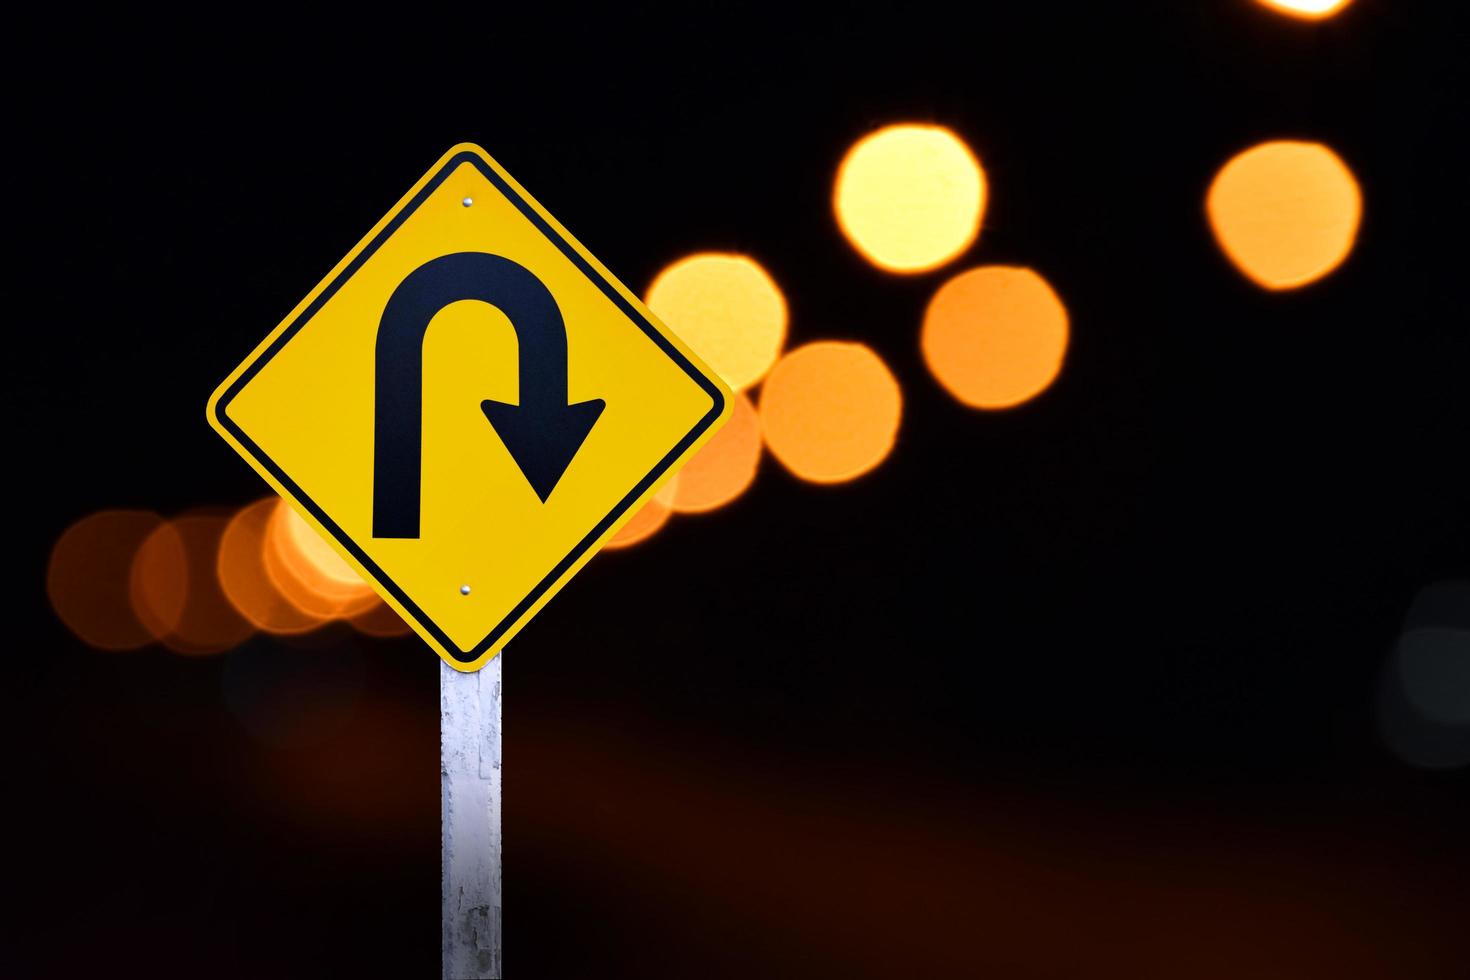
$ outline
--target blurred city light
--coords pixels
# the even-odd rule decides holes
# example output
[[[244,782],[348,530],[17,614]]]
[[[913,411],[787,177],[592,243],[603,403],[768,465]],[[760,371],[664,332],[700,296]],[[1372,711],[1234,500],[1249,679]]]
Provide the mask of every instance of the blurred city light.
[[[1339,12],[1349,4],[1352,0],[1256,0],[1263,6],[1298,18],[1314,20],[1327,18]]]
[[[106,510],[86,516],[65,529],[53,546],[48,563],[46,589],[53,610],[72,633],[89,645],[100,649],[118,651],[137,649],[154,641],[154,635],[135,614],[128,592],[129,573],[139,545],[164,523],[160,515],[144,510]]]
[[[137,546],[126,580],[129,597],[136,617],[144,624],[154,641],[160,641],[174,631],[182,618],[189,591],[189,558],[182,534],[172,522],[163,522]]]
[[[739,497],[754,482],[763,450],[759,418],[751,401],[744,393],[737,393],[730,419],[679,472],[671,507],[675,512],[692,513],[715,510]]]
[[[273,583],[265,568],[264,551],[267,531],[281,499],[273,495],[245,506],[233,517],[222,535],[217,561],[217,570],[222,590],[234,607],[260,630],[277,634],[298,634],[313,630],[327,621],[325,617],[307,613],[289,601]]]
[[[887,366],[869,347],[855,343],[828,341],[811,343],[789,352],[776,364],[762,387],[758,408],[764,440],[774,456],[796,477],[819,484],[848,481],[874,468],[886,458],[894,445],[902,411],[902,396],[898,383]]]
[[[262,549],[263,563],[269,579],[285,599],[305,615],[325,619],[349,617],[367,610],[378,600],[371,587],[333,550],[331,546],[286,503],[278,500],[274,512],[268,522]]]
[[[1419,591],[1406,615],[1399,638],[1381,674],[1377,711],[1379,730],[1386,744],[1404,762],[1423,769],[1447,769],[1470,765],[1470,580],[1435,583]]]
[[[1270,291],[1301,287],[1328,275],[1346,259],[1354,244],[1363,207],[1358,183],[1345,163],[1327,146],[1310,142],[1276,141],[1261,143],[1236,155],[1219,171],[1209,189],[1206,202],[1207,215],[1218,244],[1235,266],[1250,279]]]
[[[851,244],[875,266],[897,273],[916,273],[942,266],[969,248],[978,235],[987,197],[987,181],[980,163],[965,142],[949,129],[932,125],[902,124],[889,126],[862,138],[848,151],[839,168],[833,198],[837,221]]]
[[[274,515],[268,526],[262,549],[262,563],[271,584],[283,598],[303,616],[324,621],[336,618],[341,608],[341,603],[332,597],[323,594],[312,581],[303,577],[296,567],[287,562],[282,554],[281,535],[275,529]]]
[[[337,591],[348,599],[356,598],[371,590],[370,586],[359,574],[332,546],[326,537],[300,517],[297,512],[283,501],[278,503],[276,520],[281,531],[285,534],[284,545],[302,558],[329,586],[331,591]]]
[[[197,512],[170,522],[144,511],[103,511],[64,531],[52,552],[46,588],[59,617],[85,642],[104,649],[134,649],[155,640],[183,653],[213,652],[242,641],[255,629],[276,634],[305,633],[329,621],[344,620],[366,636],[402,636],[412,631],[316,530],[284,502],[273,495],[242,508],[231,519]],[[750,256],[713,252],[688,255],[661,269],[647,290],[647,305],[738,392],[730,422],[605,545],[616,550],[649,539],[676,513],[710,512],[738,498],[754,482],[764,446],[797,478],[819,484],[852,480],[882,463],[894,446],[902,415],[902,392],[894,375],[874,351],[860,343],[814,342],[782,355],[788,323],[787,299],[769,273]],[[850,244],[880,269],[908,274],[931,270],[950,261],[974,244],[984,215],[989,187],[979,160],[962,139],[945,127],[905,123],[886,127],[857,140],[838,168],[832,200],[837,219]],[[1244,274],[1267,289],[1289,289],[1317,280],[1337,267],[1351,251],[1361,215],[1361,195],[1351,171],[1329,148],[1315,143],[1278,141],[1259,144],[1233,157],[1214,178],[1205,201],[1209,221],[1222,250]],[[1069,312],[1048,281],[1030,268],[990,265],[955,274],[935,291],[922,317],[920,345],[926,366],[945,390],[966,406],[994,410],[1020,405],[1046,390],[1060,374],[1070,341]],[[1405,690],[1429,667],[1437,678],[1461,667],[1421,630],[1396,661],[1420,673],[1403,677]],[[1274,8],[1325,17],[1346,3],[1262,0]],[[758,407],[742,392],[761,384]]]
[[[674,262],[659,273],[647,290],[646,305],[736,391],[753,385],[765,375],[781,352],[787,325],[787,306],[782,292],[762,265],[744,255],[700,252]]]
[[[677,491],[679,479],[678,474],[666,484],[637,511],[629,521],[606,542],[604,549],[615,550],[636,544],[654,535],[668,520],[672,513],[672,503]]]
[[[350,617],[348,621],[352,628],[365,635],[373,637],[386,638],[405,636],[412,632],[411,626],[392,608],[381,600],[366,610]]]
[[[1396,653],[1398,679],[1406,698],[1429,721],[1444,725],[1470,725],[1470,629],[1424,628],[1405,633],[1400,639]]]
[[[130,574],[129,589],[138,618],[156,632],[158,641],[173,652],[192,655],[220,653],[248,639],[254,632],[253,625],[236,611],[221,589],[216,571],[219,545],[229,517],[215,512],[192,512],[173,519],[156,530],[138,549]]]
[[[1470,581],[1446,581],[1427,586],[1417,594],[1405,621],[1405,631],[1396,650],[1398,677],[1406,697],[1428,720],[1445,725],[1470,725]]]
[[[928,368],[947,391],[964,404],[982,409],[1003,409],[1023,403],[1045,390],[1059,374],[1069,341],[1068,312],[1048,282],[1030,268],[985,266],[959,273],[942,285],[932,298],[925,313],[921,333],[921,349]]]

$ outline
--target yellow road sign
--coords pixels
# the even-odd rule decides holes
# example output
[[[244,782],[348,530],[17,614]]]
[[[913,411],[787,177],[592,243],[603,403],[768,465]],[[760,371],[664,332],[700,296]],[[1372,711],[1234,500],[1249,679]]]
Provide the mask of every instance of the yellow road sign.
[[[467,143],[449,151],[216,390],[207,408],[210,424],[347,559],[446,661],[462,671],[481,668],[726,419],[732,399],[719,379],[483,150]]]

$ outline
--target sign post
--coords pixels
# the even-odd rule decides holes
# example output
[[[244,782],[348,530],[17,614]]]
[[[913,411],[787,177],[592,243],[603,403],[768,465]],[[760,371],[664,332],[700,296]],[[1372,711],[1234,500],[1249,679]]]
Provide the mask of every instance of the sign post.
[[[501,802],[503,657],[497,657],[478,672],[466,673],[440,663],[441,801],[441,959],[443,980],[499,980],[502,976],[502,845]]]
[[[440,657],[443,860],[443,965],[446,978],[501,976],[501,666],[496,654],[729,417],[733,400],[724,383],[499,165],[477,146],[463,143],[447,152],[219,386],[207,406],[208,421],[372,586]]]

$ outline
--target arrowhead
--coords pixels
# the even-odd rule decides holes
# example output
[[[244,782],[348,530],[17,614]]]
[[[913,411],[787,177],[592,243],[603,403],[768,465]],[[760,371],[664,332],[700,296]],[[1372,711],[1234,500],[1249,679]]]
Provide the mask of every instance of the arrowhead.
[[[542,502],[547,500],[604,410],[605,402],[599,398],[585,402],[553,407],[515,405],[489,400],[482,401],[481,409]]]

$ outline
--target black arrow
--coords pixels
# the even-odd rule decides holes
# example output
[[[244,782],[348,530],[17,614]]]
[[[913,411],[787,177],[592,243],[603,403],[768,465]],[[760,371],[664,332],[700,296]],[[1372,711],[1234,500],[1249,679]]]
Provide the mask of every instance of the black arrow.
[[[606,406],[600,399],[568,404],[567,341],[563,318],[551,293],[528,269],[504,257],[478,251],[444,255],[420,266],[405,278],[387,302],[376,336],[376,379],[373,536],[377,538],[418,538],[420,523],[422,420],[422,346],[429,322],[442,308],[461,300],[478,300],[499,308],[510,320],[518,337],[519,405],[483,400],[481,409],[543,504],[549,497]]]

